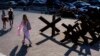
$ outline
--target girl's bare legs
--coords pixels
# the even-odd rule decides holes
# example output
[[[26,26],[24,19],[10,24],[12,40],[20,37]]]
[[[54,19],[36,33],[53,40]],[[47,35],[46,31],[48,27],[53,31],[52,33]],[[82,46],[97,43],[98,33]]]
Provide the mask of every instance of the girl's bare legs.
[[[24,35],[24,39],[23,37],[22,44],[26,43],[25,42],[25,33]]]
[[[32,44],[31,40],[28,38],[27,38],[30,44]]]
[[[13,20],[10,20],[10,26],[12,29],[13,24]]]
[[[3,21],[3,29],[6,29],[6,23],[7,22]]]
[[[25,42],[25,38],[29,41],[30,45],[29,43],[29,47],[33,47],[31,45],[32,43],[30,39],[28,38],[30,37],[26,37],[24,33],[23,43],[22,41],[23,45]]]
[[[29,47],[32,47],[31,43],[32,45],[32,43],[29,37],[26,37],[30,44],[29,43]]]

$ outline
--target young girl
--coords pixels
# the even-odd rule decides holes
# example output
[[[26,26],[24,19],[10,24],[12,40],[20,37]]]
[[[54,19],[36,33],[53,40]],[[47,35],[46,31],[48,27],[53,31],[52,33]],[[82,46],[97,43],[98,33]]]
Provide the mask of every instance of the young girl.
[[[13,16],[13,9],[11,8],[9,8],[8,13],[9,18],[8,18],[10,23],[11,29],[13,25],[14,14]]]
[[[1,17],[3,24],[3,29],[6,29],[6,21],[8,21],[8,18],[5,13],[5,10],[2,10],[2,14]]]
[[[25,13],[23,16],[23,17],[22,21],[18,28],[19,34],[22,29],[24,36],[22,43],[24,44],[25,43],[25,39],[27,39],[28,40],[30,44],[29,43],[30,48],[32,43],[29,37],[30,36],[29,31],[31,30],[31,26],[29,21]]]

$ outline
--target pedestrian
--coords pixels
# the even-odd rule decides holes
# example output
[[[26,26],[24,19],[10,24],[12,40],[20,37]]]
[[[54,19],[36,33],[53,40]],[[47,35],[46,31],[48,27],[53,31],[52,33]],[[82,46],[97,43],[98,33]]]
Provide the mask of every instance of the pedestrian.
[[[13,9],[11,8],[9,8],[8,14],[10,23],[11,29],[13,25],[14,14],[13,16]]]
[[[5,13],[5,10],[2,10],[2,14],[1,17],[3,24],[3,29],[6,29],[6,23],[8,20],[8,18]]]
[[[29,45],[30,48],[32,43],[31,41],[29,37],[30,37],[30,34],[31,26],[26,14],[24,14],[23,17],[22,21],[18,28],[18,30],[19,34],[22,29],[24,36],[22,43],[24,46],[25,42],[25,38],[26,39],[28,40],[30,44]]]

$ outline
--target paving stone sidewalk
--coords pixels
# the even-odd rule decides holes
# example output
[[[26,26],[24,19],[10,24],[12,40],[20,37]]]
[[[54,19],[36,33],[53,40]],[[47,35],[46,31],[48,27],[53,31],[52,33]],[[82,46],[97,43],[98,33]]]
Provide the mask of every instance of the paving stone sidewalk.
[[[50,39],[51,32],[51,28],[50,28],[47,30],[42,33],[44,34],[39,34],[42,32],[38,31],[45,26],[46,26],[46,24],[42,22],[42,21],[38,19],[41,15],[42,16],[47,19],[50,23],[52,20],[52,15],[43,14],[39,13],[28,12],[20,11],[14,11],[14,15],[15,17],[14,21],[14,25],[12,29],[10,31],[9,27],[10,29],[9,24],[9,22],[7,22],[7,29],[5,30],[8,30],[3,33],[4,34],[1,33],[2,29],[1,31],[2,27],[2,22],[0,19],[0,34],[1,34],[3,35],[0,35],[0,55],[3,54],[7,56],[100,56],[100,43],[97,43],[92,47],[88,45],[81,45],[75,46],[72,42],[66,41],[66,44],[60,44],[62,43],[58,42],[64,38],[64,34],[63,33],[66,29],[64,27],[63,28],[61,24],[64,23],[68,25],[68,24],[72,24],[73,25],[76,20],[75,19],[63,18],[62,19],[59,23],[56,24],[56,26],[60,31],[60,33],[52,39],[51,37]],[[17,34],[17,28],[20,23],[22,19],[22,15],[25,14],[27,15],[30,22],[32,26],[32,30],[31,31],[30,36],[32,43],[32,47],[22,46],[22,43],[23,35],[19,36]],[[0,10],[0,15],[1,15],[1,11]],[[28,45],[28,41],[26,41],[27,43]],[[1,19],[1,16],[0,17]]]

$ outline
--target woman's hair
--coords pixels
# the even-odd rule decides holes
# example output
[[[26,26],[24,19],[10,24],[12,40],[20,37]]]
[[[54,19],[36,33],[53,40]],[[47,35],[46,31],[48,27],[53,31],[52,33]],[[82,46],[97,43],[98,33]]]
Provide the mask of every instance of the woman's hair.
[[[23,21],[25,24],[30,21],[28,19],[26,15],[27,14],[23,14]]]

